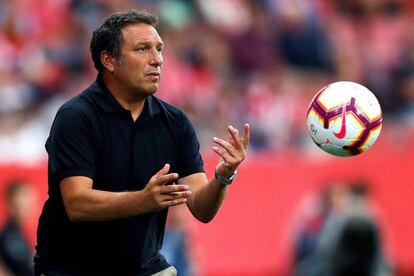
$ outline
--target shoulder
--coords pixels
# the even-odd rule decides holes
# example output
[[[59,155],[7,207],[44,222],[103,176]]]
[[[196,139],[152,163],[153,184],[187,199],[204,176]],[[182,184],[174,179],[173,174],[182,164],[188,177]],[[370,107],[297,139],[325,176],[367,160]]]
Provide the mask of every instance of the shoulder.
[[[91,88],[88,88],[80,93],[80,94],[68,100],[58,109],[57,113],[59,113],[66,110],[72,110],[73,112],[82,113],[93,111],[95,109],[95,105],[91,96]]]
[[[178,119],[182,119],[187,117],[184,111],[178,107],[164,101],[157,97],[153,96],[152,95],[151,99],[155,105],[157,105],[161,110],[164,113],[168,116],[170,116],[173,118]]]
[[[164,118],[167,122],[171,129],[173,133],[177,134],[180,137],[196,136],[194,127],[190,119],[187,115],[182,109],[178,107],[168,103],[156,97],[152,96],[151,99],[154,105],[158,105]]]
[[[69,124],[71,120],[78,118],[86,121],[93,121],[90,123],[94,123],[97,119],[97,107],[93,99],[92,94],[95,88],[96,84],[97,83],[93,83],[92,85],[83,91],[78,95],[70,99],[63,103],[57,111],[55,118],[55,122],[58,118],[60,120],[67,121]]]
[[[193,128],[191,121],[187,115],[182,109],[178,107],[168,103],[152,95],[151,99],[153,102],[153,104],[159,106],[161,113],[165,116],[167,120],[175,126],[181,128],[189,128],[187,127]]]
[[[173,132],[174,133],[178,134],[179,137],[181,137],[181,141],[186,141],[189,137],[196,138],[196,134],[195,129],[190,119],[184,111],[180,108],[176,106],[170,104],[156,97],[152,96],[153,101],[160,106],[160,109],[163,116],[167,121]]]
[[[74,133],[85,132],[91,133],[96,127],[99,123],[97,110],[90,95],[90,91],[87,89],[80,94],[70,99],[61,106],[58,110],[56,114],[52,125],[51,132],[56,134],[57,133],[65,133],[69,131]]]
[[[13,236],[18,232],[18,228],[17,228],[16,224],[9,220],[4,225],[0,233],[0,244],[3,244],[9,240]]]

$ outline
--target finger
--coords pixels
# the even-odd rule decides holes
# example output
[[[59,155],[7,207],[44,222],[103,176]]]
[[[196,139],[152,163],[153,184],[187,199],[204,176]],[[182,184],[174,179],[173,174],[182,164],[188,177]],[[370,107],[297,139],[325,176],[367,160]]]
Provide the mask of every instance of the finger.
[[[233,136],[229,135],[228,140],[230,144],[234,147],[235,147],[235,140],[231,137]]]
[[[190,191],[185,191],[181,192],[175,192],[165,196],[164,199],[166,201],[171,201],[182,198],[188,198],[193,193]]]
[[[242,141],[244,149],[247,149],[249,143],[250,137],[250,127],[248,123],[247,122],[244,126],[243,131],[243,136]]]
[[[234,147],[237,149],[242,147],[243,146],[242,141],[239,135],[239,133],[237,129],[230,125],[229,127],[228,125],[228,130],[232,139],[233,139],[234,143]]]
[[[166,174],[158,176],[155,181],[157,185],[161,185],[163,186],[169,183],[170,182],[174,181],[178,179],[178,174],[176,173],[169,173],[171,174]],[[175,186],[173,185],[168,185],[171,186]]]
[[[164,201],[160,203],[160,205],[162,209],[178,205],[185,204],[187,202],[187,198],[178,198],[180,199],[175,199],[168,201]]]
[[[184,191],[189,191],[190,189],[191,188],[187,185],[182,185],[178,184],[176,185],[172,185],[166,186],[161,189],[161,194],[167,194],[178,193]]]
[[[233,156],[233,157],[237,155],[237,150],[228,142],[222,139],[215,137],[213,137],[213,141],[217,144],[221,146],[225,151],[229,153],[229,155]]]
[[[224,149],[219,147],[213,146],[212,148],[215,153],[216,153],[222,158],[226,165],[228,165],[233,162],[234,158]]]
[[[170,169],[170,165],[168,163],[164,165],[165,166],[154,175],[157,177],[162,175],[166,175],[164,174],[168,173],[169,169]]]

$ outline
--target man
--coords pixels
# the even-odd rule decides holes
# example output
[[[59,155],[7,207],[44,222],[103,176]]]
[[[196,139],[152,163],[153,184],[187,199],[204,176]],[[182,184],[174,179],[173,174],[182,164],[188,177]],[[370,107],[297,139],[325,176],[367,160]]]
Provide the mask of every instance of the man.
[[[5,199],[7,211],[7,217],[6,222],[0,232],[0,275],[12,275],[33,276],[32,248],[25,236],[24,231],[25,226],[27,226],[27,219],[32,215],[31,210],[33,207],[33,196],[31,188],[28,183],[21,180],[11,180],[6,186],[5,195]]]
[[[206,178],[194,128],[183,112],[153,96],[158,88],[161,74],[163,42],[155,29],[157,18],[147,13],[134,10],[111,15],[93,34],[90,46],[93,61],[98,73],[97,81],[82,93],[63,105],[57,113],[46,146],[49,157],[49,197],[44,206],[39,222],[35,261],[35,275],[175,275],[175,271],[159,252],[162,244],[168,207],[186,203],[194,217],[207,224],[213,218],[221,205],[227,191],[227,186],[235,177],[237,168],[244,159],[249,141],[249,126],[245,124],[242,136],[232,125],[227,128],[231,138],[227,141],[215,137],[213,150],[221,157],[216,167],[215,176],[210,180]]]
[[[321,228],[312,252],[303,258],[295,274],[296,276],[300,276],[304,275],[309,276],[332,275],[339,276],[356,275],[363,276],[386,276],[393,275],[393,270],[391,265],[382,252],[382,241],[379,227],[370,209],[367,201],[368,191],[366,184],[363,182],[357,182],[350,185],[343,183],[330,187],[331,196],[339,197],[335,201]]]

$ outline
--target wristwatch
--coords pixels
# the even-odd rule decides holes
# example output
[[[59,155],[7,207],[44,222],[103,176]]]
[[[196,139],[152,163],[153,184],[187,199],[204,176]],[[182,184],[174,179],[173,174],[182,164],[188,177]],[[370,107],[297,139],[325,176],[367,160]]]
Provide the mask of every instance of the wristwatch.
[[[237,170],[228,178],[223,177],[217,174],[217,170],[215,170],[215,178],[217,182],[225,186],[229,185],[233,182],[237,175]]]

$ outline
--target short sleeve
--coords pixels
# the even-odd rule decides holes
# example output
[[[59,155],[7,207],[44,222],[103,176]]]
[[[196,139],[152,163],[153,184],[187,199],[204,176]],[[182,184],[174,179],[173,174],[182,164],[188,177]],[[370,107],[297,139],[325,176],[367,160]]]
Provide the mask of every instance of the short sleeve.
[[[46,146],[49,156],[49,166],[50,176],[53,182],[58,182],[65,177],[74,176],[84,176],[93,178],[95,174],[95,158],[94,141],[92,132],[92,128],[86,116],[78,111],[70,109],[65,109],[58,112],[53,123],[50,135],[47,141]]]
[[[205,172],[204,167],[203,161],[200,152],[200,145],[194,128],[187,116],[183,112],[183,122],[184,124],[182,138],[180,143],[179,164],[179,176],[184,177],[196,173],[201,172]]]

